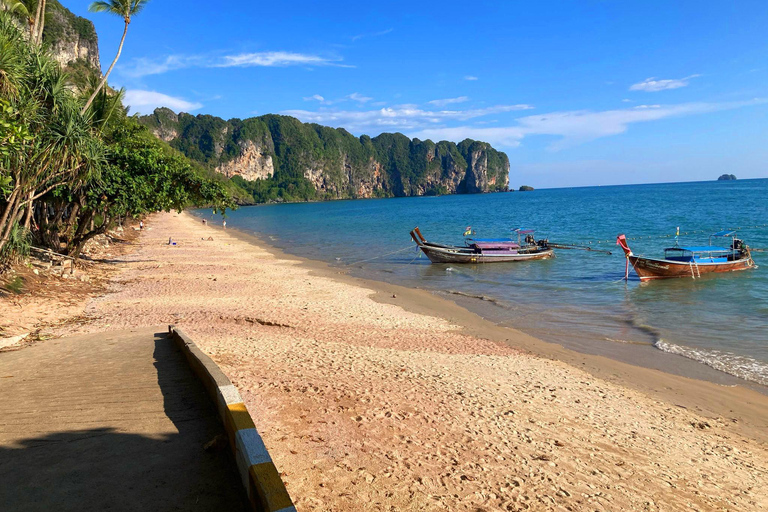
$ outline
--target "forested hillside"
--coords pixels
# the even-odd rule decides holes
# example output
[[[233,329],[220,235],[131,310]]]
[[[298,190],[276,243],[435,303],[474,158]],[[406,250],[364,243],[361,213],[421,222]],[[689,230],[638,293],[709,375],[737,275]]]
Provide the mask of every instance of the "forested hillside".
[[[253,118],[224,120],[210,115],[176,114],[165,107],[138,119],[160,138],[189,157],[234,180],[253,194],[255,201],[359,198],[507,191],[509,160],[505,154],[496,150],[486,143],[467,139],[458,144],[452,142],[411,139],[400,133],[385,133],[372,138],[366,135],[356,137],[345,130],[304,123],[292,117],[271,114]]]

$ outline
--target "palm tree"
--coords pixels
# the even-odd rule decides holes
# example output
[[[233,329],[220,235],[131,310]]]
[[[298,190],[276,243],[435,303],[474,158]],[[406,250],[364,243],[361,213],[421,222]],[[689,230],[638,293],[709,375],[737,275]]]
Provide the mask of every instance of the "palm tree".
[[[84,115],[99,92],[103,87],[107,81],[109,75],[120,57],[127,32],[132,17],[141,12],[149,0],[100,0],[92,3],[88,9],[92,12],[105,12],[119,16],[124,19],[125,26],[121,41],[115,58],[104,76],[98,86],[93,92],[80,113]]]
[[[29,24],[29,40],[35,43],[42,43],[42,28],[39,24],[41,19],[41,13],[44,20],[45,4],[45,0],[0,0],[7,10],[19,17],[24,19]]]

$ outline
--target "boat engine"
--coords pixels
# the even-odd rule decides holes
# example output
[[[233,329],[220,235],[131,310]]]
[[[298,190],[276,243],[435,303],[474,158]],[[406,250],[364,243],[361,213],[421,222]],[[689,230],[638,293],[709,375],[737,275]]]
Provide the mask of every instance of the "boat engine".
[[[744,248],[744,244],[742,240],[733,238],[733,242],[732,245],[732,249],[739,251],[743,250]]]
[[[548,247],[548,239],[541,239],[536,242],[537,247],[546,248]]]
[[[534,245],[536,242],[533,236],[534,235],[528,234],[525,239],[525,243],[528,245]]]

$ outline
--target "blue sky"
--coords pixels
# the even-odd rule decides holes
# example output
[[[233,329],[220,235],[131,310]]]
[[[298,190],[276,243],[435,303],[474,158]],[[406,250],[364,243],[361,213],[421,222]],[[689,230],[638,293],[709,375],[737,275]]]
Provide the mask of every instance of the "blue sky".
[[[708,180],[728,171],[743,179],[768,176],[768,1],[653,1],[359,2],[213,2],[152,0],[130,26],[123,54],[109,81],[125,88],[132,111],[146,113],[163,104],[177,111],[243,118],[269,113],[289,114],[303,120],[347,129],[356,135],[398,131],[412,137],[459,141],[467,137],[488,141],[508,154],[511,164],[511,186],[547,187]],[[120,18],[87,12],[88,1],[63,0],[72,11],[93,20],[99,33],[102,64],[105,70],[113,58],[123,28]]]

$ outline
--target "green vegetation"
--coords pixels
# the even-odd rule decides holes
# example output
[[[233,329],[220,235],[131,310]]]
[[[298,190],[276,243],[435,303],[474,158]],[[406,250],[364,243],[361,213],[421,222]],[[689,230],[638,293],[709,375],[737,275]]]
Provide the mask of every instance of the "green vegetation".
[[[57,63],[36,44],[30,42],[11,20],[7,12],[0,12],[0,263],[8,263],[26,257],[32,242],[77,257],[86,241],[106,231],[127,217],[135,217],[158,211],[180,210],[189,205],[212,206],[219,210],[232,206],[232,198],[220,177],[215,179],[192,164],[181,154],[153,136],[147,129],[128,117],[122,103],[122,93],[112,93],[107,87],[98,92],[84,115],[80,112],[85,101],[66,86],[68,78]]]
[[[235,176],[231,179],[236,185],[249,193],[255,203],[279,202],[294,202],[311,201],[320,198],[317,192],[311,182],[304,178],[292,178],[290,177],[261,179],[253,181],[247,181],[239,176]]]
[[[534,189],[533,187],[525,185],[519,187],[519,191],[533,191]]]
[[[47,0],[45,26],[43,33],[42,41],[49,45],[73,37],[69,30],[74,30],[74,34],[79,38],[81,42],[96,44],[98,38],[93,24],[90,20],[76,15],[63,6],[56,0]]]
[[[100,71],[94,67],[86,59],[78,59],[67,64],[65,70],[68,77],[68,83],[72,85],[79,90],[84,90],[93,86],[94,80],[100,79]]]
[[[461,192],[503,191],[507,189],[509,162],[506,155],[493,149],[489,144],[468,139],[460,143],[412,140],[400,133],[385,133],[373,138],[366,135],[357,138],[345,130],[304,123],[292,117],[271,114],[244,120],[232,119],[228,121],[209,115],[176,114],[164,107],[138,120],[185,155],[210,169],[214,169],[241,156],[244,148],[253,145],[262,156],[271,158],[275,176],[250,182],[235,176],[232,181],[253,196],[254,202],[321,200],[359,197],[363,195],[378,197],[421,195],[438,195]],[[308,170],[316,174],[311,182],[307,175]]]
[[[731,174],[724,174],[719,177],[718,176],[718,181],[730,181],[737,180],[737,178],[735,175]]]

